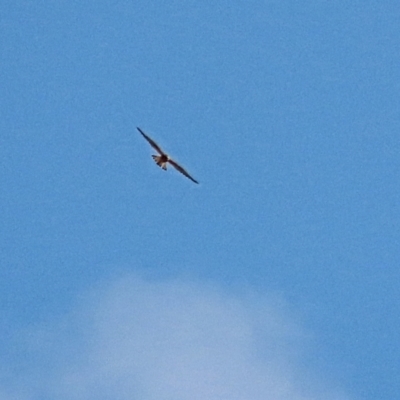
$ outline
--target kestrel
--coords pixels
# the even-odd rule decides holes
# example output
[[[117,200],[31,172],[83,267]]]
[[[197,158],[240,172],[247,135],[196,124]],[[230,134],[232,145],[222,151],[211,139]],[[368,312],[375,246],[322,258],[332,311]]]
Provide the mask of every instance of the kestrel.
[[[156,142],[155,142],[148,136],[138,127],[137,128],[142,135],[159,154],[160,155],[152,155],[152,157],[158,166],[160,166],[163,170],[167,170],[167,164],[169,163],[176,169],[181,173],[198,185],[199,182],[197,181],[182,167],[160,148]]]

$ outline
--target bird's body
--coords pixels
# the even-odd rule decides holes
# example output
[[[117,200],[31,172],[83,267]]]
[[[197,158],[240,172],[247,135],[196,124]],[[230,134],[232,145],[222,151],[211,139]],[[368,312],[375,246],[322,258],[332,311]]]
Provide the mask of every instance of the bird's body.
[[[138,127],[137,128],[142,135],[149,143],[160,155],[152,155],[152,157],[158,166],[160,166],[163,170],[167,170],[167,166],[169,162],[175,169],[177,169],[181,173],[198,185],[198,182],[182,167],[160,148],[161,147],[148,136]]]
[[[162,169],[167,170],[167,164],[169,161],[169,157],[166,155],[162,155],[158,156],[156,155],[152,155],[152,157],[158,166],[160,166]]]

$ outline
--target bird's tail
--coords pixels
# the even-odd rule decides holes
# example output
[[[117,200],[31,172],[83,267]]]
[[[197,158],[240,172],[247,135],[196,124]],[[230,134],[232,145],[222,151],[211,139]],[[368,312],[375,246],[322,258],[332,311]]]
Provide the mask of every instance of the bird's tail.
[[[160,166],[163,170],[167,170],[167,163],[162,161],[161,158],[161,156],[153,155],[152,156],[152,157],[158,166]]]

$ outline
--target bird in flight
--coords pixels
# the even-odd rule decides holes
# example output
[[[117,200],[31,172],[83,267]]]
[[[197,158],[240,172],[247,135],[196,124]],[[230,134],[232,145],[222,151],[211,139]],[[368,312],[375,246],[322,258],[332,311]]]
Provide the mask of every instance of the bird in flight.
[[[169,163],[176,169],[181,173],[198,185],[199,182],[197,181],[182,167],[160,148],[157,143],[148,136],[138,127],[137,128],[142,135],[149,143],[160,155],[152,155],[152,157],[158,166],[160,166],[163,170],[167,170],[167,164]]]

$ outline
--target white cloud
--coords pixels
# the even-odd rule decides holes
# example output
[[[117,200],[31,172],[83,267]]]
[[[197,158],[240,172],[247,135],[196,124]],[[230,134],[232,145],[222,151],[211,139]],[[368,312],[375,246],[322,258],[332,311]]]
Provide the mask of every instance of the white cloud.
[[[219,288],[177,280],[173,281],[153,282],[133,277],[126,277],[109,286],[95,291],[62,324],[41,330],[33,336],[38,368],[24,382],[26,399],[49,398],[75,400],[79,399],[202,400],[272,400],[345,399],[343,395],[330,389],[302,368],[302,347],[306,341],[305,336],[279,301],[256,294],[229,294]]]

